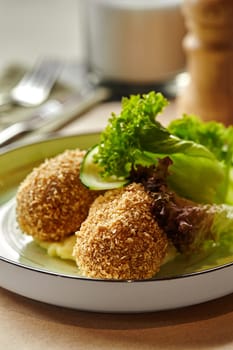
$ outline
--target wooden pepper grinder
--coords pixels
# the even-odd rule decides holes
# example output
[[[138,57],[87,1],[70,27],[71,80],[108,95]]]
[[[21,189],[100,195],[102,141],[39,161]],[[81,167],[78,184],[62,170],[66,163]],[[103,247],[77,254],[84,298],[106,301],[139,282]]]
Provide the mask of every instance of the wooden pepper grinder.
[[[190,76],[190,81],[188,86],[178,99],[178,108],[179,112],[198,115],[204,120],[218,120],[226,125],[233,124],[233,0],[184,0],[183,5],[183,12],[185,19],[187,30],[187,34],[184,39],[183,43],[187,62],[187,70]]]

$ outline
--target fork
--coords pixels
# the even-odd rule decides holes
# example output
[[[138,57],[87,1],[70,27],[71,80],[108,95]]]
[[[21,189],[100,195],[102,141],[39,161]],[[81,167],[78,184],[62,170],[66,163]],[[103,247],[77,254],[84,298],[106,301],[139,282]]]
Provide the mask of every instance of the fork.
[[[42,60],[37,63],[32,71],[26,73],[16,86],[11,90],[9,94],[0,97],[0,106],[6,105],[11,103],[27,107],[31,107],[39,105],[47,99],[50,93],[53,86],[56,81],[61,70],[62,66],[61,62],[54,60]]]

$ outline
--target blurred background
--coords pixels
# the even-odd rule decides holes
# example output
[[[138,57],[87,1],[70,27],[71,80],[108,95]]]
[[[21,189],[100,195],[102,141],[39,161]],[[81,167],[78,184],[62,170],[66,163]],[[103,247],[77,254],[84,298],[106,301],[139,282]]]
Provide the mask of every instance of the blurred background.
[[[152,90],[160,91],[172,99],[180,94],[179,111],[197,114],[207,120],[217,119],[227,124],[232,124],[233,98],[232,72],[233,68],[233,1],[225,0],[40,0],[0,0],[0,40],[1,44],[0,65],[0,76],[8,65],[21,64],[28,70],[38,59],[52,57],[60,59],[69,65],[69,79],[73,81],[91,82],[95,86],[106,85],[117,99],[124,95]],[[1,88],[5,90],[5,85],[1,83]],[[83,76],[80,75],[80,62]]]
[[[81,22],[82,0],[42,0],[38,1],[34,0],[0,0],[0,41],[1,45],[0,64],[0,70],[10,63],[15,63],[34,64],[38,57],[49,56],[57,56],[69,60],[73,60],[82,59],[81,40]]]
[[[182,45],[182,40],[185,32],[184,19],[181,13],[181,4],[183,0],[37,0],[0,0],[0,40],[1,44],[0,65],[0,94],[8,94],[26,71],[30,71],[37,61],[44,58],[54,58],[60,60],[64,63],[58,82],[52,92],[51,97],[64,99],[77,92],[81,93],[81,100],[77,99],[77,112],[67,112],[67,118],[62,118],[70,123],[63,131],[73,132],[73,126],[70,122],[74,116],[78,121],[78,132],[85,132],[103,128],[111,111],[117,112],[120,108],[119,102],[122,96],[126,96],[132,93],[140,93],[152,90],[160,91],[172,98],[176,95],[176,75],[185,69],[185,57]],[[0,108],[0,131],[16,122],[30,118],[33,109],[11,104]],[[64,126],[52,123],[39,132],[53,131]],[[174,117],[174,106],[172,110],[171,116]],[[104,86],[105,91],[100,89]]]
[[[83,62],[98,76],[98,80],[113,84],[115,89],[122,90],[122,83],[134,86],[150,85],[148,89],[151,89],[151,85],[163,82],[172,78],[184,68],[185,61],[182,46],[182,41],[184,34],[184,20],[180,10],[182,0],[158,0],[154,1],[148,0],[117,0],[44,0],[40,1],[20,0],[0,0],[0,39],[1,43],[0,70],[10,64],[16,64],[32,65],[40,57],[55,57],[70,62]]]

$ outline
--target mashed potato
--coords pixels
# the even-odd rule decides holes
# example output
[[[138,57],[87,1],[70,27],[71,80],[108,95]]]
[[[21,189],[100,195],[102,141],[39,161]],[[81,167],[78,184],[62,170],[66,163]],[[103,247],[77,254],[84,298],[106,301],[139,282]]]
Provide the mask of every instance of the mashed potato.
[[[75,262],[75,259],[73,255],[73,249],[75,245],[76,240],[76,236],[72,235],[59,242],[49,242],[36,240],[36,243],[41,247],[46,250],[47,254],[52,257],[57,257],[61,259],[70,260],[74,260]]]

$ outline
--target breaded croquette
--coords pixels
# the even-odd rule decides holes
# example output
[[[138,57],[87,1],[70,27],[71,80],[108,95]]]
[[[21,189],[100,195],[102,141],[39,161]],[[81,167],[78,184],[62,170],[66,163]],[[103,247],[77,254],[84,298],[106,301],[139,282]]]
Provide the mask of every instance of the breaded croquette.
[[[152,199],[141,184],[133,183],[124,188],[107,191],[104,195],[99,196],[92,204],[87,219],[84,221],[76,235],[76,243],[73,253],[76,259],[76,263],[84,275],[95,278],[114,279],[145,279],[153,277],[158,271],[165,256],[168,244],[168,240],[165,233],[160,229],[151,212],[152,203]]]
[[[99,193],[89,190],[82,185],[79,179],[80,165],[86,151],[76,150],[68,150],[57,156],[47,160],[31,172],[21,184],[18,190],[16,198],[17,202],[16,207],[17,220],[20,228],[23,232],[28,234],[41,241],[58,241],[78,230],[81,224],[87,216],[90,205]]]

